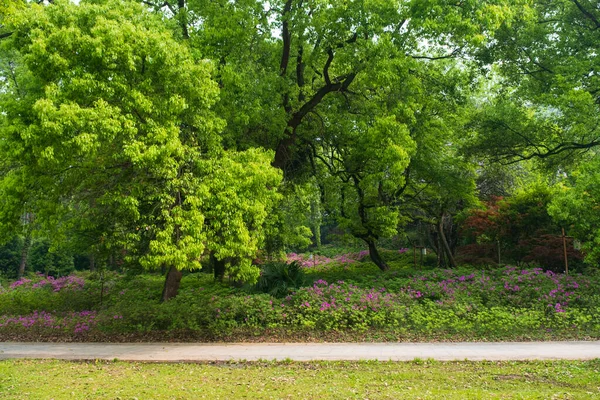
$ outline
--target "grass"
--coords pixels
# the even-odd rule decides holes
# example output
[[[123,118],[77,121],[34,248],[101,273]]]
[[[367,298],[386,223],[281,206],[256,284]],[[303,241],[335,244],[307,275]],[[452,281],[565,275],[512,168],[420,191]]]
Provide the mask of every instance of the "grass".
[[[124,399],[146,398],[161,399],[232,398],[353,399],[400,399],[591,399],[600,397],[600,360],[580,362],[566,361],[542,362],[437,362],[423,359],[404,363],[382,362],[278,362],[195,364],[164,364],[109,362],[84,363],[42,360],[14,360],[0,362],[0,399],[61,399],[65,398]]]

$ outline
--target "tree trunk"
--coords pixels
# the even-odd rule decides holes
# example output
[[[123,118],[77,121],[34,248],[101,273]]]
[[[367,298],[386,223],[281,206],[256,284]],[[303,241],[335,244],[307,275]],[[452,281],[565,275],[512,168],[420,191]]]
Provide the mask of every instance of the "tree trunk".
[[[377,249],[375,241],[371,239],[367,239],[364,241],[368,244],[370,257],[373,262],[379,267],[381,271],[385,271],[389,270],[389,267],[382,258],[379,253]]]
[[[296,142],[296,138],[295,134],[283,138],[279,142],[277,146],[274,159],[272,163],[273,167],[280,169],[285,172],[287,170],[287,166],[290,161],[292,157],[293,152],[293,148]]]
[[[181,281],[182,277],[182,272],[174,267],[170,267],[170,268],[167,274],[161,298],[162,303],[163,302],[173,298],[177,296]]]
[[[24,275],[27,264],[28,257],[31,246],[32,241],[30,232],[27,232],[23,242],[23,246],[22,248],[20,264],[18,272],[18,279],[21,279]]]
[[[320,205],[318,201],[311,201],[311,217],[313,225],[313,232],[315,240],[315,244],[318,249],[320,249],[322,244],[321,239],[321,224],[322,220],[321,215],[321,209]]]
[[[95,272],[96,270],[95,256],[94,254],[90,254],[89,259],[89,267],[91,272]]]
[[[316,244],[317,249],[321,249],[322,244],[321,239],[321,227],[319,222],[317,222],[314,227],[315,244]]]
[[[441,242],[444,251],[448,261],[449,267],[456,268],[456,263],[453,255],[446,239],[446,236],[444,232],[444,220],[445,214],[442,214],[438,222],[438,232]]]
[[[210,262],[212,266],[213,271],[215,280],[221,281],[224,279],[225,271],[225,260],[218,260],[211,252],[210,258]]]

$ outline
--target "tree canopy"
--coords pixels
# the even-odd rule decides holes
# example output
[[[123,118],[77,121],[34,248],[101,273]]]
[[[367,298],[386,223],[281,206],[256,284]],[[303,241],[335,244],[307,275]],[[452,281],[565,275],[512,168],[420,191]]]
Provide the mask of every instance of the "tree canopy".
[[[25,212],[34,214],[47,230],[55,233],[78,224],[79,229],[94,231],[96,245],[121,247],[148,268],[167,267],[176,270],[200,268],[199,260],[207,247],[223,259],[236,240],[246,246],[238,255],[247,267],[261,237],[248,237],[247,229],[260,229],[264,220],[264,208],[273,197],[268,193],[278,185],[277,172],[270,167],[268,158],[259,149],[235,154],[224,153],[218,134],[225,124],[211,109],[217,100],[218,86],[211,76],[212,63],[194,57],[189,48],[174,37],[172,29],[159,17],[133,2],[109,2],[76,5],[63,1],[47,7],[34,5],[10,16],[6,25],[14,32],[1,44],[16,72],[8,80],[2,99],[1,149],[6,164],[1,185],[4,194],[2,220],[13,224]],[[228,208],[223,201],[211,204],[216,190],[235,204]],[[226,219],[236,228],[220,234],[219,223],[214,219]],[[250,202],[242,220],[235,220],[231,207],[240,213],[244,202]],[[255,279],[257,274],[246,271],[240,266],[239,274]],[[238,186],[230,193],[220,189],[223,185]],[[252,190],[251,199],[244,191]]]
[[[597,68],[599,8],[587,0],[464,0],[353,0],[317,1],[295,0],[139,0],[22,1],[0,4],[0,239],[23,247],[22,261],[30,248],[77,249],[94,260],[115,259],[167,273],[163,300],[176,296],[182,270],[199,270],[209,262],[217,279],[227,276],[234,282],[255,282],[260,273],[252,260],[286,250],[321,245],[321,226],[325,223],[362,241],[381,271],[389,268],[377,247],[382,239],[401,236],[416,223],[428,225],[428,244],[436,251],[440,265],[456,266],[456,248],[461,244],[456,219],[472,208],[499,195],[518,193],[522,175],[547,174],[545,181],[554,184],[565,181],[561,189],[545,191],[543,216],[548,203],[555,220],[573,220],[556,205],[574,204],[591,191],[591,167],[597,158],[599,98]],[[595,234],[583,228],[580,235],[593,244]],[[541,170],[534,160],[548,161]]]
[[[494,160],[508,163],[535,158],[548,160],[554,163],[564,163],[600,144],[600,131],[598,125],[600,98],[600,84],[597,53],[600,40],[600,11],[595,2],[584,0],[567,0],[555,1],[537,0],[510,25],[504,25],[496,31],[490,46],[480,53],[482,62],[499,64],[499,75],[497,79],[497,93],[483,105],[478,122],[479,139],[473,146]]]

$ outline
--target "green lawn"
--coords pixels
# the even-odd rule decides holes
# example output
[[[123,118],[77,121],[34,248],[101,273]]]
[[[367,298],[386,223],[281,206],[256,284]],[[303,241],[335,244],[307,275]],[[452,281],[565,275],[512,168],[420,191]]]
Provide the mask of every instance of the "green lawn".
[[[61,399],[66,398],[137,399],[235,399],[240,398],[351,399],[408,399],[589,399],[600,398],[600,360],[581,362],[453,362],[416,361],[404,363],[381,362],[237,363],[207,364],[161,364],[112,362],[80,363],[57,361],[18,360],[0,362],[0,399]]]

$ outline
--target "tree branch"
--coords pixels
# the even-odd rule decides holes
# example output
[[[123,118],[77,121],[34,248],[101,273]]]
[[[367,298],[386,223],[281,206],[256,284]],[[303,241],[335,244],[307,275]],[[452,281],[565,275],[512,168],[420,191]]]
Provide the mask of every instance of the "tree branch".
[[[283,47],[282,56],[280,64],[280,76],[286,76],[287,68],[289,61],[291,46],[291,34],[289,28],[289,20],[291,12],[292,0],[287,0],[284,6],[282,14],[282,31]]]
[[[303,90],[305,83],[304,72],[305,66],[303,60],[303,48],[301,45],[298,50],[296,69],[297,84],[299,88],[298,100],[301,102],[305,100],[305,96]]]
[[[294,127],[298,126],[302,119],[313,109],[317,106],[328,93],[345,90],[352,82],[356,78],[356,73],[352,73],[345,76],[343,80],[339,82],[331,84],[327,84],[319,89],[310,100],[305,103],[292,117],[292,118],[288,124],[288,126]]]
[[[461,48],[457,48],[450,53],[446,55],[442,56],[425,56],[409,55],[411,58],[416,59],[437,60],[439,60],[453,58],[462,50]]]
[[[577,7],[584,16],[590,20],[595,24],[595,29],[599,29],[600,27],[600,21],[591,12],[584,8],[582,4],[577,0],[571,0]]]
[[[328,55],[328,59],[327,59],[323,69],[323,75],[326,85],[330,86],[331,85],[331,81],[329,75],[329,69],[332,62],[334,58],[334,53],[333,51],[330,47],[327,51]]]

